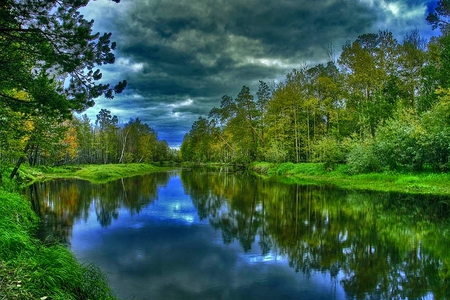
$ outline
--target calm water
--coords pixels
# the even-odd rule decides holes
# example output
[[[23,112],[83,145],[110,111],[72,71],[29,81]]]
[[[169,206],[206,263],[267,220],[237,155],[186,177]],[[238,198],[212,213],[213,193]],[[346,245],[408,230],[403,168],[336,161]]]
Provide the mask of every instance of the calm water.
[[[288,185],[259,179],[243,174],[231,174],[196,170],[153,174],[125,179],[102,185],[92,185],[86,182],[73,180],[62,180],[37,184],[30,188],[34,208],[44,220],[40,235],[49,241],[58,240],[69,246],[81,262],[95,262],[104,271],[117,295],[123,299],[444,299],[450,298],[450,211],[448,199],[404,196],[392,194],[344,192],[330,187]]]

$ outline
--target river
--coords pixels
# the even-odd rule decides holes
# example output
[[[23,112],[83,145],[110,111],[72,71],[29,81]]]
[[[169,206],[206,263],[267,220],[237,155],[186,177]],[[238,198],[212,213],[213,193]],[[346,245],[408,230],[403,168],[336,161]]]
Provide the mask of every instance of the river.
[[[181,170],[127,178],[105,184],[95,185],[79,180],[56,180],[33,185],[29,189],[33,207],[43,220],[39,236],[50,243],[57,241],[66,244],[82,263],[96,263],[106,275],[117,296],[123,299],[391,299],[448,299],[450,295],[450,202],[448,198],[403,195],[399,194],[344,191],[330,186],[296,185],[261,179],[244,173],[232,173],[204,170]]]

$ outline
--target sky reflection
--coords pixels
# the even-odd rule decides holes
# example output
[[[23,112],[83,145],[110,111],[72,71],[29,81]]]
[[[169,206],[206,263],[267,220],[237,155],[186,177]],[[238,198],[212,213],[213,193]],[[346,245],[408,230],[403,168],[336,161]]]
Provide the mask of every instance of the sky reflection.
[[[313,271],[308,277],[301,273],[296,273],[288,264],[287,260],[273,251],[263,256],[258,245],[258,237],[254,242],[250,251],[245,253],[237,240],[229,244],[223,244],[221,231],[212,228],[207,219],[200,220],[191,199],[184,191],[180,177],[171,177],[166,186],[158,188],[157,200],[141,210],[138,214],[129,212],[122,208],[118,209],[118,217],[107,227],[100,226],[96,218],[94,205],[89,206],[91,211],[87,220],[79,220],[74,224],[71,245],[74,254],[83,262],[95,262],[107,275],[113,288],[122,299],[303,299],[344,299],[345,295],[337,279],[331,279],[327,272],[322,273]]]

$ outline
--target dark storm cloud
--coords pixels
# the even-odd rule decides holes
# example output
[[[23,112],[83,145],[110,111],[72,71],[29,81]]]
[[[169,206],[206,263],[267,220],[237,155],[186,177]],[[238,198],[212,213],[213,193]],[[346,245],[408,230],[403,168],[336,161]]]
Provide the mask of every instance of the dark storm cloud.
[[[105,77],[119,80],[126,78],[129,83],[126,94],[117,96],[111,103],[99,98],[95,111],[105,107],[122,113],[122,120],[138,117],[147,122],[157,131],[177,128],[177,132],[186,132],[200,115],[205,116],[212,107],[219,105],[221,96],[225,94],[235,96],[243,85],[251,86],[252,92],[256,91],[258,80],[271,81],[282,78],[291,70],[305,63],[314,64],[327,60],[327,50],[332,43],[337,53],[347,40],[353,40],[360,34],[388,29],[400,40],[408,30],[425,27],[425,15],[435,2],[415,0],[406,1],[372,0],[331,0],[313,1],[281,0],[277,1],[261,0],[198,0],[194,1],[180,0],[122,0],[120,4],[104,1],[92,2],[84,14],[96,20],[96,30],[113,32],[113,37],[118,43],[117,62]],[[169,145],[175,146],[180,144],[183,135],[165,132],[159,135],[168,137]]]

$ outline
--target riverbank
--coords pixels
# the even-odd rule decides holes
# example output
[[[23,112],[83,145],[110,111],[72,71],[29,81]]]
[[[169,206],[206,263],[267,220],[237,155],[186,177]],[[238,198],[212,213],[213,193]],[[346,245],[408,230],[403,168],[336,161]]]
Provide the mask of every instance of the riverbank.
[[[63,300],[72,299],[117,299],[109,286],[105,276],[95,265],[81,265],[69,249],[61,245],[55,244],[48,244],[34,237],[34,233],[40,222],[38,217],[31,208],[29,201],[19,194],[19,187],[15,182],[4,179],[3,184],[0,189],[0,298],[21,300],[36,299],[59,299]],[[22,187],[36,181],[43,181],[58,178],[74,178],[88,180],[94,183],[100,183],[121,178],[168,170],[173,168],[156,166],[148,164],[126,164],[112,165],[93,165],[31,168],[25,164],[20,170],[20,179]]]
[[[78,165],[54,167],[45,167],[45,166],[37,168],[24,167],[21,172],[23,180],[27,182],[43,181],[61,178],[70,178],[87,180],[93,183],[103,183],[123,178],[146,174],[152,172],[165,171],[173,169],[173,167],[167,166],[157,166],[150,164],[144,164],[135,163],[131,164],[113,164],[91,165]]]
[[[316,185],[330,184],[343,189],[379,191],[384,192],[397,192],[411,194],[422,194],[443,195],[450,196],[450,174],[442,173],[372,173],[366,174],[350,175],[347,170],[345,165],[341,165],[332,171],[325,170],[323,164],[313,163],[301,163],[297,164],[289,163],[277,164],[256,162],[249,166],[250,170],[260,175],[268,177],[277,177],[278,180],[289,183],[310,184],[318,184]]]
[[[109,287],[106,278],[95,265],[80,265],[72,253],[66,248],[58,244],[47,245],[33,236],[40,222],[37,216],[32,210],[28,201],[17,193],[0,190],[0,291],[1,299],[15,299],[19,300],[38,299],[59,299],[63,300],[72,299],[117,299]]]

